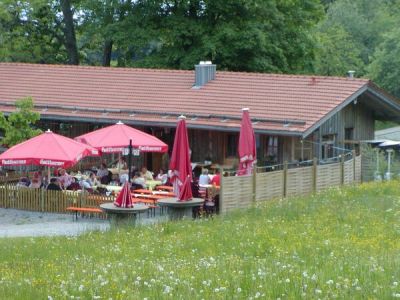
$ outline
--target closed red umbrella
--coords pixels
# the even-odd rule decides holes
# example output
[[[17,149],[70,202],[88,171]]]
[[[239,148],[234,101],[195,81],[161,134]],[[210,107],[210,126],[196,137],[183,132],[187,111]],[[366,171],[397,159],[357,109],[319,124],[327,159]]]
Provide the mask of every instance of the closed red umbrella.
[[[123,187],[119,194],[114,202],[114,205],[118,207],[127,208],[131,208],[133,207],[130,189],[130,184],[127,182],[126,182]]]
[[[256,146],[254,130],[253,131],[252,125],[249,114],[249,108],[243,108],[242,111],[243,112],[240,132],[239,139],[238,151],[239,155],[239,166],[238,175],[248,175],[252,174],[253,167],[256,161]]]
[[[77,163],[81,159],[86,156],[96,156],[99,154],[97,150],[87,145],[66,137],[54,133],[49,130],[48,131],[12,147],[0,155],[0,165],[4,166],[9,165],[15,166],[22,165],[35,165],[67,168]]]
[[[190,176],[188,176],[185,181],[180,191],[179,198],[178,196],[179,201],[188,201],[192,199],[193,198],[191,186],[191,180]]]
[[[179,119],[175,135],[174,144],[169,167],[172,172],[171,176],[171,180],[173,184],[174,190],[175,195],[179,196],[182,186],[187,178],[188,176],[191,183],[192,177],[192,171],[190,159],[188,137],[185,119],[187,119],[183,116],[180,116]]]
[[[123,149],[128,147],[130,140],[132,140],[132,147],[138,149],[142,152],[165,152],[169,149],[167,145],[156,137],[124,124],[121,121],[116,124],[102,128],[77,137],[76,136],[75,140],[89,145],[104,153],[119,153],[123,151]]]

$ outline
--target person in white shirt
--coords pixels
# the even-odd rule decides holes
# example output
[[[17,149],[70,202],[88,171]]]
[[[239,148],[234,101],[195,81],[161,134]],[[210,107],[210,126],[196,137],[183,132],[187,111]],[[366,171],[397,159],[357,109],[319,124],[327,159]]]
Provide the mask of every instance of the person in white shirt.
[[[164,185],[166,184],[168,179],[168,175],[165,173],[163,169],[160,169],[159,173],[156,178],[157,180],[162,181],[160,182]]]
[[[59,175],[58,180],[60,184],[63,189],[67,189],[72,182],[73,180],[72,176],[67,173],[65,169],[60,169],[59,171]]]
[[[208,169],[204,169],[203,168],[202,173],[199,178],[199,185],[206,185],[210,184],[210,178],[208,174]]]
[[[142,167],[141,173],[145,180],[153,180],[153,173],[146,168],[147,167]]]

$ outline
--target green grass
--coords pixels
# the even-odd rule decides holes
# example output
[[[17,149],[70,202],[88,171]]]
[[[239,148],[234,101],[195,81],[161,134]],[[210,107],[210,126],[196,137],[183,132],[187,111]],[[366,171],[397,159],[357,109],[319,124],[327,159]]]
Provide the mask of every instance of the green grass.
[[[99,297],[103,299],[275,299],[324,299],[328,298],[365,299],[389,299],[400,296],[400,182],[392,182],[329,190],[319,195],[265,203],[249,210],[211,219],[160,224],[155,226],[115,230],[105,233],[96,232],[77,237],[0,239],[0,293],[2,299],[45,299],[49,296],[55,299],[93,299]]]

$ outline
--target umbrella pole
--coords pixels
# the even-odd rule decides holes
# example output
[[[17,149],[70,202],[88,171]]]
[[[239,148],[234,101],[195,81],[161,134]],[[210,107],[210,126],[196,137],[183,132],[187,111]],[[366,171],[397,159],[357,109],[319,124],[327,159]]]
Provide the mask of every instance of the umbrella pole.
[[[131,138],[129,143],[128,162],[128,181],[130,184],[131,180],[131,174],[132,158],[132,141]]]

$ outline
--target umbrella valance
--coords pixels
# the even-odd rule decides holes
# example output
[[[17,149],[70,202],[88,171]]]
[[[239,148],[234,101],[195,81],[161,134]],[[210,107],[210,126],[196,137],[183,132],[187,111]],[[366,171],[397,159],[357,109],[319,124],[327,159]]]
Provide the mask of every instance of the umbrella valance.
[[[134,149],[138,149],[142,152],[165,152],[169,149],[167,145],[156,137],[124,124],[121,121],[116,124],[102,128],[77,137],[76,136],[75,140],[89,145],[104,153],[119,153],[123,151],[123,149],[128,147],[130,140],[132,140],[132,145]]]
[[[36,165],[54,167],[60,167],[67,168],[75,164],[84,157],[89,156],[95,156],[99,155],[98,150],[69,138],[56,134],[48,130],[48,131],[12,147],[0,155],[0,165],[7,166],[32,165]]]

